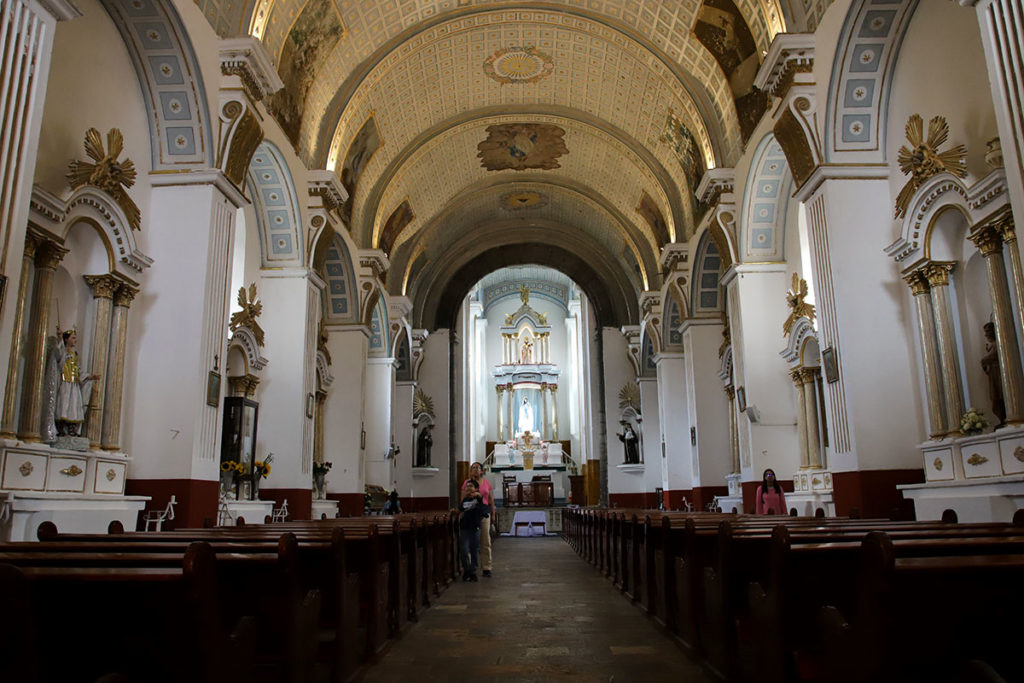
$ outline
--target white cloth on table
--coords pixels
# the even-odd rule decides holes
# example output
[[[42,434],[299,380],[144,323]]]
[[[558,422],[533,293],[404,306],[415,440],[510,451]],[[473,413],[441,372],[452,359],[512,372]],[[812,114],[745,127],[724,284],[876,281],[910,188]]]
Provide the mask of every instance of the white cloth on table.
[[[547,528],[547,523],[546,512],[543,510],[523,510],[521,511],[516,511],[513,518],[511,532],[515,536],[524,536],[545,535]],[[528,526],[519,526],[523,524]]]

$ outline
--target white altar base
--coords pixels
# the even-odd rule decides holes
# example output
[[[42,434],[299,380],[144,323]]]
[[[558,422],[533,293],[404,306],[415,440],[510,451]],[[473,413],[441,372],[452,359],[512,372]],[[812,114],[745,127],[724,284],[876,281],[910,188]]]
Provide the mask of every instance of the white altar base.
[[[273,513],[274,501],[267,501],[257,500],[253,501],[243,500],[227,500],[226,503],[229,520],[218,518],[218,525],[223,526],[235,526],[239,517],[243,518],[246,525],[264,524],[265,518]]]
[[[322,519],[325,514],[327,519],[334,519],[337,515],[339,506],[338,501],[332,500],[312,500],[312,519],[317,520]]]
[[[64,450],[37,443],[27,443],[16,440],[1,440],[0,448],[0,541],[34,541],[39,524],[52,521],[61,533],[106,533],[110,522],[120,521],[126,531],[135,531],[141,510],[146,507],[149,497],[124,495],[129,458],[121,452]]]
[[[954,509],[960,522],[1010,522],[1016,509],[1024,508],[1024,427],[1008,427],[984,434],[929,441],[919,446],[924,456],[925,483],[898,486],[904,497],[914,502],[916,518],[920,520],[938,520],[946,509]]]
[[[518,513],[527,513],[531,515],[544,515],[546,535],[559,535],[562,530],[562,512],[564,508],[505,508],[497,507],[496,512],[498,527],[502,536],[515,536],[515,530],[513,521]],[[519,532],[520,536],[524,536],[526,532],[521,528]],[[539,530],[535,535],[540,535]]]

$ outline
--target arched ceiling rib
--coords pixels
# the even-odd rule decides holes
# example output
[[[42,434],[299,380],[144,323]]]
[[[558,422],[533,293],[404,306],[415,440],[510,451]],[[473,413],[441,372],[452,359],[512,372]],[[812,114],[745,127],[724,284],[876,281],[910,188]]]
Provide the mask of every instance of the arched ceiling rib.
[[[686,227],[692,224],[689,202],[680,201],[674,186],[665,187],[646,162],[618,139],[594,127],[556,116],[508,115],[487,117],[450,128],[430,139],[391,173],[381,176],[387,187],[368,189],[360,182],[353,217],[354,232],[364,244],[377,246],[381,230],[394,208],[407,198],[417,217],[406,228],[398,242],[406,240],[455,198],[480,185],[518,182],[526,179],[591,188],[591,194],[602,197],[622,209],[626,221],[638,225],[650,235],[650,228],[634,210],[644,192],[654,199],[667,223],[669,232],[681,237]],[[487,137],[486,128],[491,125],[525,122],[552,123],[564,129],[568,153],[559,157],[560,169],[545,171],[487,171],[476,158],[477,145]]]

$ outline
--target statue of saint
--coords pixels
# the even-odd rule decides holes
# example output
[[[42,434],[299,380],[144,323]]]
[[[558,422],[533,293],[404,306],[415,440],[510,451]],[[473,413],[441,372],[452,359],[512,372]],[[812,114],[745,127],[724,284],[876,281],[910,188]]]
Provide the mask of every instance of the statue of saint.
[[[521,348],[521,364],[529,364],[533,363],[533,343],[531,339],[528,338],[523,341]]]
[[[521,433],[530,432],[534,431],[533,422],[532,408],[527,397],[524,396],[522,403],[520,406],[519,411],[518,431]]]
[[[981,365],[988,378],[989,397],[992,411],[999,421],[996,428],[1001,427],[1005,424],[1006,413],[1000,374],[1000,362],[996,343],[994,325],[991,321],[983,326],[986,342],[985,347],[986,353],[981,360]]]
[[[420,432],[417,439],[416,460],[415,467],[430,467],[430,461],[432,442],[432,425],[428,425]]]
[[[616,434],[620,440],[624,445],[624,450],[625,464],[639,464],[640,460],[639,457],[638,438],[631,425],[626,422],[623,434]]]
[[[56,387],[53,420],[58,436],[79,436],[85,416],[82,385],[99,377],[93,374],[82,376],[77,349],[77,334],[74,329],[62,332],[58,329],[58,340],[48,359],[46,383]]]

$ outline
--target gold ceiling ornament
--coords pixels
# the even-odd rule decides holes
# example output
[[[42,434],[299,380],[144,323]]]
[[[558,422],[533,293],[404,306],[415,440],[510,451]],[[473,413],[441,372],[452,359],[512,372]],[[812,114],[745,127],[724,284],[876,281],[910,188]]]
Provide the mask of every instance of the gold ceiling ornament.
[[[639,385],[635,382],[627,382],[620,390],[618,395],[619,399],[619,407],[622,411],[627,408],[632,408],[636,413],[640,414],[641,404],[641,399]]]
[[[484,60],[482,68],[485,75],[503,85],[515,83],[535,83],[550,75],[553,71],[553,61],[551,57],[532,46],[513,46],[498,50],[493,54]]]
[[[264,332],[257,322],[257,318],[261,315],[263,307],[261,302],[257,297],[255,281],[249,285],[248,292],[244,286],[239,288],[237,302],[241,309],[230,316],[230,329],[233,333],[238,327],[245,326],[251,330],[259,346],[264,346]]]
[[[84,146],[86,153],[94,162],[71,160],[66,176],[73,191],[84,185],[91,185],[110,195],[123,211],[132,229],[139,230],[141,225],[141,214],[139,209],[124,189],[134,185],[137,175],[134,164],[130,159],[117,160],[124,148],[122,132],[114,127],[107,133],[107,149],[105,153],[101,133],[95,128],[90,128],[85,135]]]
[[[417,387],[414,393],[413,402],[413,413],[415,418],[425,413],[433,419],[435,416],[433,399],[424,392],[422,388]]]
[[[790,314],[783,325],[784,336],[788,336],[797,320],[802,317],[807,317],[812,323],[815,318],[815,308],[813,304],[806,303],[805,299],[809,292],[807,282],[794,272],[792,278],[792,287],[786,296],[787,303],[791,310]]]
[[[963,179],[967,174],[965,159],[967,151],[965,145],[958,145],[944,152],[939,152],[938,147],[945,143],[949,134],[949,124],[943,116],[935,116],[929,122],[927,139],[924,138],[922,117],[918,114],[913,114],[906,124],[906,137],[912,148],[905,146],[900,148],[897,158],[901,173],[912,176],[897,196],[895,214],[896,219],[904,216],[914,194],[921,185],[929,178],[940,173],[946,172]]]

